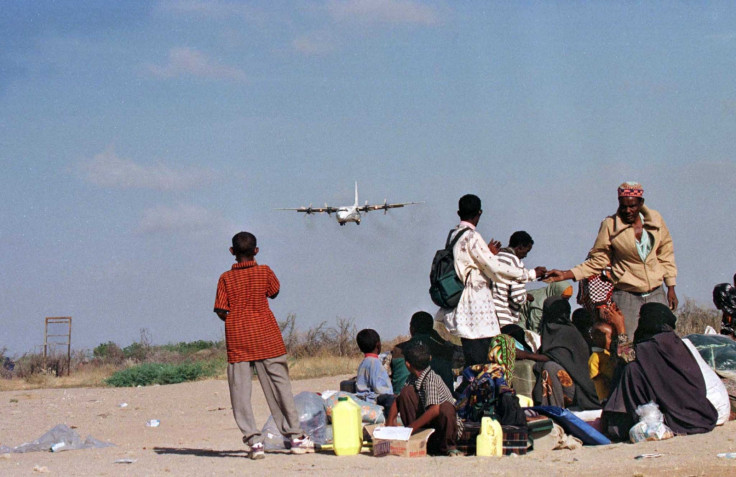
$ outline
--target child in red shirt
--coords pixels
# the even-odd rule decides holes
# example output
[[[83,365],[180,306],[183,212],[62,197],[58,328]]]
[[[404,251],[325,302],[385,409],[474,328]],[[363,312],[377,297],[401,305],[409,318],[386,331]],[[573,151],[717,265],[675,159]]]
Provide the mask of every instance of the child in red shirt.
[[[221,275],[218,283],[214,311],[225,323],[225,334],[228,359],[227,375],[234,417],[244,436],[242,441],[250,447],[249,456],[252,460],[265,458],[263,439],[254,417],[250,398],[253,373],[255,369],[272,415],[281,434],[287,438],[292,453],[299,454],[315,451],[313,443],[301,430],[289,379],[285,345],[277,322],[268,304],[268,298],[276,298],[281,284],[268,266],[256,264],[255,255],[259,252],[255,235],[247,232],[240,232],[233,237],[230,253],[235,256],[236,262],[231,269]]]

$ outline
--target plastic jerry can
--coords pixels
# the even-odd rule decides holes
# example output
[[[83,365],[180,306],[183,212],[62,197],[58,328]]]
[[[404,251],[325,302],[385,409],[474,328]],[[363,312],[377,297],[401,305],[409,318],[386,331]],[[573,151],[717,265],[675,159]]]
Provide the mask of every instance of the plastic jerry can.
[[[355,455],[360,453],[363,444],[361,409],[359,405],[347,397],[339,397],[337,402],[332,411],[332,418],[334,451],[336,455],[340,456],[345,455]]]
[[[476,440],[476,456],[503,456],[503,432],[499,422],[489,417],[483,417],[481,421],[481,428]]]

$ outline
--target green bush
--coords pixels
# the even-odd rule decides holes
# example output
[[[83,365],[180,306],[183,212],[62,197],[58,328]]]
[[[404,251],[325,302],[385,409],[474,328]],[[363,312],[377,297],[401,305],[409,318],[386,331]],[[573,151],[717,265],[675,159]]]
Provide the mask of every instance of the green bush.
[[[219,371],[222,364],[219,359],[207,362],[187,362],[178,364],[144,363],[115,373],[105,381],[108,385],[116,387],[125,387],[144,386],[154,384],[172,384],[195,380],[216,375]]]
[[[130,359],[141,362],[146,360],[150,349],[150,347],[146,345],[139,342],[135,342],[130,345],[124,348],[123,349],[124,356],[126,359]]]

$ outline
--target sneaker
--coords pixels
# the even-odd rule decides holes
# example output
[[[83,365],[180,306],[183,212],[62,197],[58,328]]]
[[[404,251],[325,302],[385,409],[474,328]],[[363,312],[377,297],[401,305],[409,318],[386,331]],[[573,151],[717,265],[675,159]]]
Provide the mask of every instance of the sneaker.
[[[252,460],[256,460],[263,459],[265,458],[264,443],[255,443],[250,446],[249,457]]]
[[[300,436],[291,439],[290,443],[290,449],[292,454],[296,454],[315,453],[315,447],[314,443],[309,436],[305,435]]]

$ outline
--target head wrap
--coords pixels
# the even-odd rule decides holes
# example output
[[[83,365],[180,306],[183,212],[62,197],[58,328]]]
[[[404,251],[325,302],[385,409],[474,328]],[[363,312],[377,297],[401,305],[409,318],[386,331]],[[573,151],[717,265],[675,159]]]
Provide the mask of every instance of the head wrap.
[[[659,303],[653,303],[649,302],[641,306],[640,311],[640,316],[637,328],[634,334],[634,342],[637,343],[647,340],[662,332],[673,331],[675,328],[677,319],[673,312],[666,305]]]
[[[573,325],[570,319],[571,307],[568,301],[561,297],[557,296],[555,297],[550,297],[545,300],[543,306],[542,323],[556,324],[566,324]]]
[[[643,197],[643,187],[637,182],[623,182],[618,188],[618,197],[636,197],[640,198]]]

